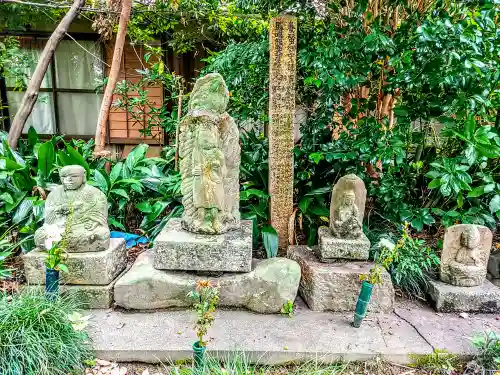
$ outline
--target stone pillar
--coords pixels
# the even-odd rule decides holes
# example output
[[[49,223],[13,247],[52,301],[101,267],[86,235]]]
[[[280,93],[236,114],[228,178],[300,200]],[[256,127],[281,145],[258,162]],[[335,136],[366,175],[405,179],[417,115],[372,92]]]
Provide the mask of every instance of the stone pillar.
[[[293,210],[293,125],[295,106],[296,62],[297,38],[297,18],[285,15],[272,18],[270,26],[270,53],[269,114],[270,122],[268,131],[269,145],[269,177],[270,211],[271,223],[278,233],[279,237],[279,248],[285,248],[288,244],[288,223]]]

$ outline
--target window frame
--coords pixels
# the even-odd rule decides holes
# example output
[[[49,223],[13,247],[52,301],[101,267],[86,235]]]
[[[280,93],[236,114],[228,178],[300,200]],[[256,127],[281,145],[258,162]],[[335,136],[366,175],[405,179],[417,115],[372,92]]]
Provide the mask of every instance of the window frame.
[[[52,134],[38,134],[42,138],[49,138],[55,135],[61,135],[60,130],[59,108],[57,96],[58,93],[82,93],[80,94],[90,93],[95,94],[96,89],[77,89],[57,88],[55,53],[53,54],[49,67],[51,74],[51,88],[40,88],[39,92],[45,92],[52,93],[53,99],[52,99],[54,114],[54,127],[55,132]],[[62,40],[91,41],[98,42],[100,51],[100,57],[104,74],[104,78],[106,78],[106,67],[105,63],[106,57],[106,49],[98,34],[92,33],[71,33],[71,38],[67,34]],[[14,90],[14,87],[6,86],[6,80],[2,77],[0,79],[0,87],[1,99],[3,110],[2,116],[6,118],[3,121],[3,126],[5,131],[9,131],[11,122],[8,106],[7,91],[25,92],[27,90]],[[12,36],[24,38],[30,38],[34,40],[48,40],[52,33],[44,32],[23,33],[1,32],[0,37]],[[70,139],[75,138],[87,140],[93,138],[95,134],[87,135],[64,134],[64,138]],[[98,93],[105,93],[101,89]]]

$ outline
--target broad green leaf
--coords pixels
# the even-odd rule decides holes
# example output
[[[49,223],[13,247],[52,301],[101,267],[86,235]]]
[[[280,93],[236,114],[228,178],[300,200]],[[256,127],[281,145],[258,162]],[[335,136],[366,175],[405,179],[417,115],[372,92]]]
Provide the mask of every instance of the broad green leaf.
[[[68,144],[66,144],[66,150],[68,154],[72,161],[72,164],[80,165],[80,166],[84,167],[87,173],[87,176],[90,176],[90,169],[88,164],[82,155],[76,150]]]
[[[147,150],[149,146],[146,144],[139,144],[133,149],[127,157],[125,161],[125,163],[129,171],[132,172],[134,169],[135,165],[143,159],[144,159]]]
[[[61,150],[57,152],[57,156],[59,163],[61,166],[65,166],[73,164],[72,161],[71,157],[63,150]]]
[[[64,263],[60,263],[57,265],[57,269],[65,273],[69,273],[69,269],[68,269],[67,265],[63,264]]]
[[[149,201],[142,201],[144,202],[140,202],[135,205],[136,208],[143,213],[151,213],[152,211],[152,207]]]
[[[33,126],[30,126],[29,130],[28,131],[28,144],[31,146],[33,146],[39,143],[39,137],[36,131]]]
[[[259,239],[259,234],[258,219],[256,215],[247,213],[242,213],[241,215],[242,219],[249,220],[253,221],[252,222],[252,244],[254,250],[258,247]]]
[[[482,186],[476,187],[469,191],[467,196],[470,198],[473,197],[478,197],[484,194],[485,192],[485,187],[484,185]]]
[[[13,217],[12,216],[12,221],[14,224],[18,224],[22,222],[24,220],[32,213],[33,205],[33,200],[29,198],[26,198],[19,204]]]
[[[269,196],[268,194],[260,190],[256,189],[248,189],[246,190],[242,190],[240,193],[240,200],[246,201],[247,200],[254,196],[260,198],[268,198]]]
[[[331,192],[332,190],[333,189],[329,186],[325,186],[327,187],[324,187],[312,190],[309,192],[305,194],[305,196],[320,195]]]
[[[304,196],[305,197],[302,197],[298,204],[299,209],[303,212],[301,213],[307,213],[308,208],[311,203],[312,203],[313,199],[312,197],[308,197]]]
[[[110,216],[108,219],[108,221],[110,225],[119,229],[125,232],[126,230],[126,229],[123,224],[122,224],[112,217]]]
[[[0,170],[3,170],[8,172],[12,172],[14,171],[23,169],[24,167],[16,162],[9,158],[4,157],[0,157]]]
[[[276,231],[273,227],[269,225],[264,225],[261,230],[264,247],[268,258],[272,258],[277,256],[278,248],[278,235]]]
[[[99,188],[103,193],[107,195],[108,193],[109,186],[107,181],[103,174],[98,170],[96,170],[98,169],[94,170],[94,180]]]
[[[469,114],[465,122],[465,129],[464,127],[465,133],[464,132],[465,136],[468,139],[472,139],[473,136],[475,131],[476,125],[475,119],[473,114]]]
[[[7,203],[12,204],[14,203],[14,200],[12,196],[7,192],[2,192],[4,193],[0,194],[0,200]]]
[[[467,161],[468,164],[470,165],[474,164],[477,159],[478,155],[476,149],[473,144],[469,144],[465,150],[465,157]]]
[[[112,169],[109,176],[111,184],[112,184],[120,177],[123,165],[123,162],[118,162]]]
[[[496,194],[492,199],[489,204],[489,208],[491,213],[495,213],[499,211],[500,211],[500,195]]]
[[[126,199],[130,199],[130,198],[127,193],[124,189],[112,189],[111,192],[112,193],[120,196]]]
[[[428,187],[429,189],[433,189],[439,187],[443,184],[440,178],[436,178],[429,183]]]
[[[38,150],[38,169],[41,173],[43,177],[48,178],[50,175],[55,163],[56,157],[54,146],[51,141],[47,141],[40,146]]]

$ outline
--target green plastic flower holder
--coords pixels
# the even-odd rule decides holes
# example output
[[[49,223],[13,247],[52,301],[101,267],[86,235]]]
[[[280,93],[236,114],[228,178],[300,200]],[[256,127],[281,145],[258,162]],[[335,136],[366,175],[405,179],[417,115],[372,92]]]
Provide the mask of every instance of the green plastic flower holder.
[[[195,369],[199,369],[203,368],[204,364],[204,357],[206,349],[206,347],[205,346],[201,346],[199,340],[192,345],[193,351],[193,357],[194,361]]]
[[[50,268],[46,268],[45,281],[45,290],[46,298],[51,301],[55,300],[57,298],[59,291],[59,283],[60,275],[58,270]]]
[[[354,320],[352,324],[354,328],[359,328],[366,314],[367,309],[372,295],[373,289],[373,285],[366,281],[363,281],[361,289],[358,298],[357,302],[354,316]]]

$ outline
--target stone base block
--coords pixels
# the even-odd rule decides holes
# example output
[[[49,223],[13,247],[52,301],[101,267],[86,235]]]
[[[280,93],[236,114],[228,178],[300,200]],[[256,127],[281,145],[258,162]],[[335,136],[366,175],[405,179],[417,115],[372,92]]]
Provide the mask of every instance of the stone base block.
[[[91,285],[109,285],[115,278],[126,266],[126,248],[124,239],[112,238],[109,247],[106,251],[81,253],[69,253],[65,263],[69,269],[68,273],[61,272],[61,284]],[[45,284],[45,263],[46,253],[34,250],[23,256],[26,277],[29,284]]]
[[[250,272],[252,268],[252,221],[241,221],[241,228],[218,235],[209,235],[192,233],[183,229],[181,225],[181,219],[176,218],[170,220],[155,240],[154,249],[154,268],[166,270],[205,271]]]
[[[114,283],[110,283],[109,285],[68,285],[60,285],[60,293],[70,293],[75,296],[76,299],[80,305],[79,307],[83,309],[107,309],[113,306],[113,289]],[[26,288],[45,288],[39,285],[30,285]]]
[[[143,310],[176,307],[188,307],[192,305],[192,301],[186,295],[195,288],[196,281],[202,279],[208,279],[220,287],[220,306],[235,307],[244,307],[250,310],[261,313],[279,313],[284,304],[288,301],[294,301],[296,297],[300,279],[300,267],[296,262],[285,258],[273,258],[254,262],[254,266],[251,272],[243,274],[225,274],[219,278],[198,276],[187,272],[158,270],[153,267],[153,255],[150,251],[140,255],[130,270],[121,277],[115,284],[114,292],[116,304],[128,309],[138,309]]]
[[[500,309],[500,289],[486,279],[482,285],[471,287],[463,287],[451,285],[437,280],[429,280],[428,292],[435,305],[435,309],[439,312],[469,312],[492,313],[497,313]]]
[[[290,246],[288,252],[288,257],[298,262],[301,268],[302,274],[299,290],[300,294],[311,310],[317,311],[354,312],[361,285],[360,276],[369,273],[373,263],[367,262],[325,263],[320,262],[311,249],[306,246]],[[392,312],[394,304],[394,289],[389,274],[384,270],[382,284],[375,286],[368,310],[379,312]]]
[[[488,271],[492,276],[492,277],[496,279],[500,278],[500,252],[496,252],[498,253],[492,253],[489,258],[487,267]]]
[[[315,250],[316,254],[321,262],[326,262],[328,263],[337,261],[338,259],[367,260],[369,256],[370,242],[364,234],[358,239],[347,239],[337,238],[332,235],[330,229],[327,227],[320,227],[318,230],[319,245]]]

